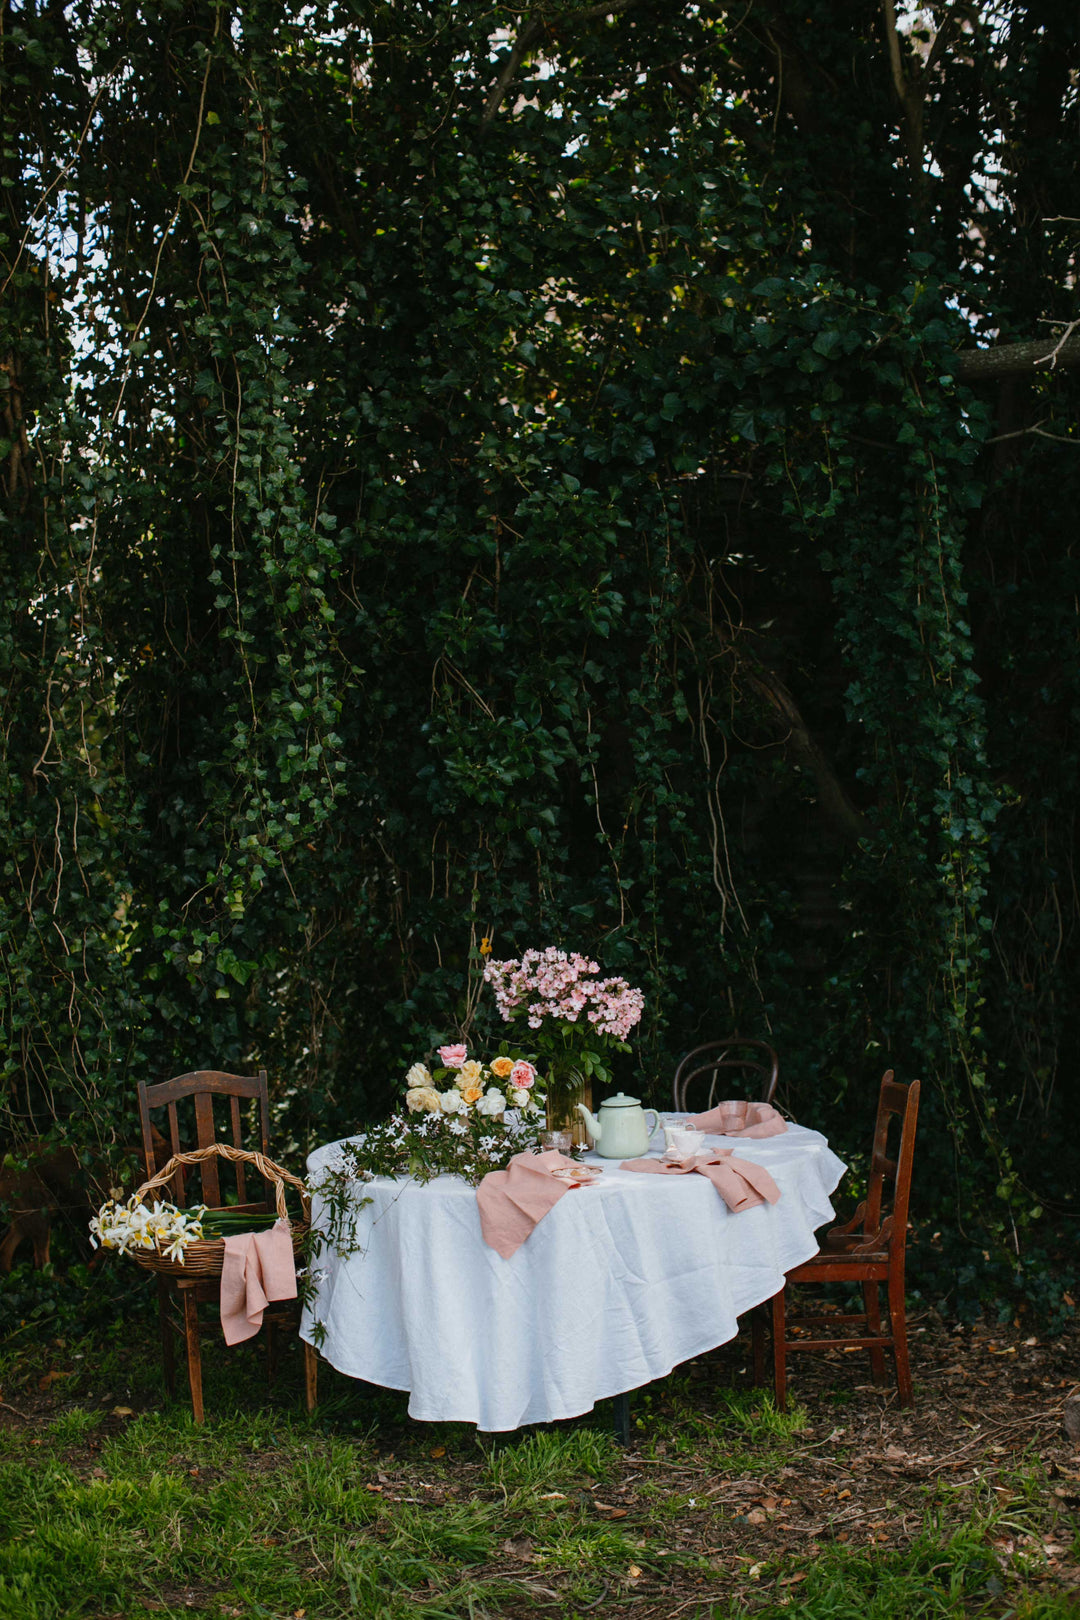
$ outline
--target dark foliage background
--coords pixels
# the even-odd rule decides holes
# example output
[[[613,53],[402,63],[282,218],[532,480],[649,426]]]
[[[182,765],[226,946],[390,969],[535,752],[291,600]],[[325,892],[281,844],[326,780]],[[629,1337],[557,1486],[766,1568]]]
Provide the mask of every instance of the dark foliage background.
[[[270,1069],[282,1154],[384,1111],[406,1065],[435,1039],[492,1023],[477,989],[480,937],[504,954],[549,941],[588,949],[647,989],[647,1020],[620,1080],[662,1099],[677,1056],[698,1040],[739,1029],[778,1046],[786,1105],[857,1153],[885,1066],[929,1083],[920,1148],[918,1278],[963,1311],[983,1296],[1067,1311],[1055,1246],[1075,1175],[1076,1074],[1077,380],[1066,361],[981,376],[957,351],[1040,338],[1048,355],[1075,315],[1077,14],[1048,0],[926,7],[894,24],[888,3],[772,0],[747,12],[637,0],[517,12],[487,3],[3,2],[0,371],[3,441],[0,1131],[15,1154],[42,1132],[76,1142],[101,1180],[133,1137],[134,1081],[203,1066]]]

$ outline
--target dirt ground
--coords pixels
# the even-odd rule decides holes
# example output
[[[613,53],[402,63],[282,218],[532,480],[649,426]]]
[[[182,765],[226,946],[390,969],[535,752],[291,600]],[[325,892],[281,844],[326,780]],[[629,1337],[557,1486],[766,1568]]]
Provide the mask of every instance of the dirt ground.
[[[575,1506],[652,1549],[605,1612],[629,1602],[639,1620],[673,1615],[680,1607],[742,1593],[743,1606],[753,1609],[756,1573],[768,1567],[771,1602],[786,1585],[795,1594],[809,1560],[829,1546],[900,1551],[924,1530],[928,1503],[938,1507],[942,1532],[979,1514],[1005,1580],[1020,1566],[1026,1586],[1080,1601],[1080,1330],[1074,1325],[1054,1339],[1017,1327],[949,1326],[930,1311],[910,1318],[916,1406],[902,1410],[891,1385],[873,1386],[865,1353],[792,1356],[789,1397],[807,1412],[806,1426],[792,1436],[746,1444],[728,1472],[704,1461],[685,1429],[688,1414],[722,1413],[723,1391],[751,1389],[749,1346],[745,1335],[631,1397],[633,1439],[607,1478],[574,1487]],[[41,1346],[25,1359],[9,1360],[0,1399],[0,1424],[48,1450],[51,1423],[74,1404],[102,1414],[97,1427],[64,1454],[83,1475],[95,1471],[104,1438],[158,1402],[153,1381],[112,1377],[100,1388],[87,1362]],[[446,1466],[435,1471],[430,1433],[380,1396],[374,1399],[372,1489],[387,1503],[417,1501],[417,1475],[425,1476],[424,1500],[433,1506],[492,1497],[484,1459],[470,1430],[443,1442]],[[531,1535],[506,1536],[493,1569],[532,1593],[529,1613],[560,1596]],[[657,1491],[697,1501],[705,1511],[673,1515],[662,1534],[672,1559],[672,1578],[666,1578],[657,1554]],[[258,1466],[273,1468],[273,1451],[263,1451]],[[336,1376],[328,1371],[324,1392],[332,1393]]]

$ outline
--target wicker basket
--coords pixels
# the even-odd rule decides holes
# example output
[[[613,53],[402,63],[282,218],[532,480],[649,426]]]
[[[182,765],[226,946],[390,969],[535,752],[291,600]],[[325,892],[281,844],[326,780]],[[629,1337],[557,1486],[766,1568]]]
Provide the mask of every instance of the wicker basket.
[[[290,1222],[294,1253],[298,1255],[308,1231],[310,1222],[310,1197],[302,1181],[260,1154],[236,1148],[226,1144],[212,1143],[207,1147],[176,1155],[152,1178],[142,1185],[133,1196],[139,1199],[168,1182],[178,1167],[193,1164],[215,1156],[251,1164],[265,1180],[274,1184],[276,1212],[280,1218],[289,1220],[285,1199],[285,1182],[299,1189],[303,1220]],[[131,1248],[128,1252],[142,1268],[169,1276],[192,1279],[218,1277],[222,1272],[225,1249],[225,1238],[196,1240],[186,1245],[183,1260],[169,1259],[156,1250]]]

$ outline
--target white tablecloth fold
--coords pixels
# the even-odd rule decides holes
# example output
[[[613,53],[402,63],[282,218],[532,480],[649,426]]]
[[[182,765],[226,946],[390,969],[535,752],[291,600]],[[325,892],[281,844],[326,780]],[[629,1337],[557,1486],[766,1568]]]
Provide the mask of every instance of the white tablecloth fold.
[[[814,1231],[835,1215],[829,1198],[846,1168],[819,1133],[792,1125],[782,1137],[738,1141],[738,1156],[765,1165],[781,1189],[781,1201],[732,1215],[704,1177],[626,1174],[617,1161],[597,1159],[604,1177],[563,1197],[508,1262],[482,1242],[475,1190],[453,1177],[421,1185],[380,1179],[357,1190],[372,1201],[355,1215],[355,1232],[364,1251],[342,1261],[327,1253],[316,1263],[324,1275],[304,1315],[301,1335],[314,1344],[316,1321],[325,1329],[320,1351],[340,1372],[410,1394],[409,1414],[418,1420],[471,1422],[486,1432],[578,1416],[601,1400],[664,1376],[677,1364],[735,1337],[738,1316],[780,1290],[786,1272],[818,1251]],[[309,1181],[314,1185],[340,1145],[332,1143],[309,1156]],[[322,1201],[315,1190],[311,1218],[320,1222]]]

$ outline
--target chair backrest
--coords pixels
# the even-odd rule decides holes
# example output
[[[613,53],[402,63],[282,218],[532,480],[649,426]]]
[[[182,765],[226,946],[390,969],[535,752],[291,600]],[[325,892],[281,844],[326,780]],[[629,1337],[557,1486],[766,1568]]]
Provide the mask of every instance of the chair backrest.
[[[231,1127],[231,1145],[269,1155],[269,1120],[267,1074],[262,1070],[255,1076],[238,1076],[215,1071],[193,1071],[155,1085],[137,1084],[143,1147],[148,1179],[155,1174],[154,1130],[151,1111],[166,1108],[170,1155],[228,1140]],[[201,1178],[201,1202],[210,1207],[222,1207],[220,1175],[224,1160],[212,1156],[196,1167]],[[257,1116],[254,1140],[244,1143],[242,1103],[254,1104]],[[175,1203],[183,1205],[185,1197],[185,1170],[181,1166],[169,1182]],[[249,1208],[243,1163],[234,1164],[238,1205]],[[215,1119],[215,1101],[225,1129],[219,1135]],[[184,1107],[190,1098],[191,1108]]]
[[[688,1096],[694,1084],[709,1076],[709,1086],[706,1101],[696,1111],[701,1111],[729,1098],[728,1081],[733,1076],[744,1089],[748,1086],[758,1089],[760,1102],[771,1103],[777,1086],[779,1070],[778,1054],[767,1042],[733,1036],[698,1046],[683,1058],[676,1069],[673,1084],[674,1108],[680,1112],[688,1111]]]
[[[881,1236],[888,1242],[894,1237],[903,1246],[906,1235],[915,1138],[921,1083],[918,1079],[906,1084],[895,1081],[893,1070],[888,1070],[881,1081],[865,1204],[864,1231],[867,1238]],[[893,1158],[889,1156],[890,1127],[895,1119],[899,1125],[899,1141]]]

